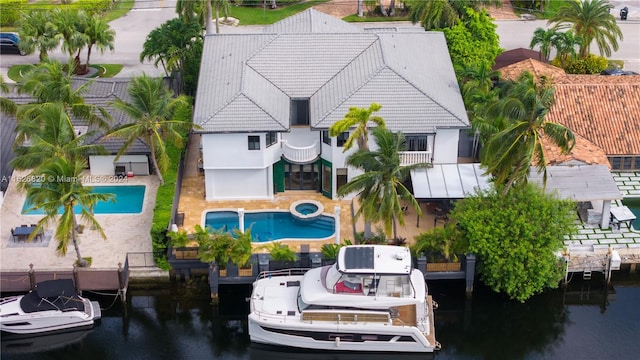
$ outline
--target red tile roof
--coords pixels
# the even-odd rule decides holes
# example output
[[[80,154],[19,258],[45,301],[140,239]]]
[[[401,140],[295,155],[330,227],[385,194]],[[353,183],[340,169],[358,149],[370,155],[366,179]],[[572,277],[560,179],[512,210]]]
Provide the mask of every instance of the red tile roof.
[[[595,146],[608,155],[640,155],[640,75],[609,76],[605,75],[578,75],[564,74],[563,70],[538,61],[529,59],[500,69],[505,79],[516,79],[522,71],[528,71],[537,76],[544,75],[550,76],[554,81],[556,90],[555,102],[547,116],[547,120],[559,123],[571,129],[576,135],[577,143],[573,156],[582,161],[590,163],[595,161],[604,164],[602,154],[597,154]],[[547,155],[547,160],[558,161],[561,157],[557,159]],[[578,135],[587,143],[579,140]]]

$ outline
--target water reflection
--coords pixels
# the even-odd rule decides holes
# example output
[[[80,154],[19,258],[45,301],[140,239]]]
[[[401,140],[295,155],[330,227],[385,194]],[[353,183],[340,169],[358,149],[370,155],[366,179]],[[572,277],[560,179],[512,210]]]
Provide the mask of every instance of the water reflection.
[[[376,353],[349,353],[296,350],[266,346],[257,344],[251,344],[248,350],[250,360],[317,360],[409,360],[432,360],[436,357],[432,354],[428,354]]]
[[[173,284],[163,291],[134,290],[125,309],[119,303],[104,312],[101,323],[91,331],[71,333],[67,335],[11,341],[3,336],[1,359],[6,360],[55,359],[128,360],[151,359],[155,360],[206,359],[245,360],[342,360],[485,359],[602,359],[606,358],[629,359],[640,353],[640,282],[627,281],[615,284],[609,290],[593,279],[590,283],[573,282],[566,291],[560,289],[543,293],[524,304],[511,301],[481,286],[476,287],[473,298],[466,301],[463,283],[444,281],[429,283],[431,293],[440,305],[435,315],[437,339],[444,348],[434,356],[403,354],[382,354],[316,353],[250,345],[246,320],[249,306],[244,299],[251,294],[248,286],[221,286],[221,302],[218,308],[210,305],[207,284]],[[105,308],[112,304],[114,298],[97,298]]]
[[[32,354],[64,348],[74,344],[82,342],[92,330],[83,330],[33,337],[12,337],[3,335],[0,343],[3,356],[6,354]]]

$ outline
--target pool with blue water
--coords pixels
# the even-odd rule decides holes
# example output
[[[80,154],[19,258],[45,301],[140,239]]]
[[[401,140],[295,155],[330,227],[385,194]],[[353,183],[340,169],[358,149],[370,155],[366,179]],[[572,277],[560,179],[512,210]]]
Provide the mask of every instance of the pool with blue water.
[[[245,212],[244,219],[245,229],[251,228],[251,233],[253,238],[253,242],[265,242],[283,239],[325,239],[334,235],[335,229],[335,219],[329,216],[321,215],[316,218],[309,220],[299,220],[292,216],[290,212]],[[215,230],[230,231],[239,228],[239,222],[238,213],[234,211],[211,211],[206,213],[205,218],[205,225]]]
[[[141,213],[143,206],[145,190],[145,185],[123,185],[119,186],[92,186],[92,193],[114,194],[115,201],[101,201],[97,203],[94,209],[94,214],[134,214]],[[35,209],[29,210],[32,206],[26,199],[22,209],[22,214],[33,215],[38,215],[43,214],[42,209]],[[79,213],[81,209],[80,206],[74,206],[74,212]],[[60,208],[59,212],[63,211]]]

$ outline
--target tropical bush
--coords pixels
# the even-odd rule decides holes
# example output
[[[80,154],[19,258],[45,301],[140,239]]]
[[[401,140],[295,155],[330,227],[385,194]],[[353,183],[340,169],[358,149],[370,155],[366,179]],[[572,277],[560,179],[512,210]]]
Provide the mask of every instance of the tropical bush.
[[[565,71],[570,74],[598,74],[604,70],[609,66],[609,60],[604,57],[592,54],[588,54],[586,58],[571,58],[567,59],[564,68]],[[561,67],[560,59],[556,58],[551,63],[552,65]]]
[[[468,252],[469,245],[467,240],[462,235],[454,223],[449,223],[442,227],[435,227],[414,237],[415,242],[410,248],[414,256],[418,257],[422,255],[426,255],[429,262],[459,262],[458,254],[463,254]]]
[[[10,27],[14,26],[20,17],[20,13],[27,6],[28,0],[0,0],[0,26],[6,27]]]
[[[276,242],[272,242],[268,247],[271,260],[280,261],[297,261],[296,253],[286,245]]]
[[[339,244],[332,243],[324,244],[321,249],[321,251],[323,259],[328,260],[334,260],[336,259],[340,249],[344,246],[352,245],[352,244],[351,240],[346,239],[343,243]]]

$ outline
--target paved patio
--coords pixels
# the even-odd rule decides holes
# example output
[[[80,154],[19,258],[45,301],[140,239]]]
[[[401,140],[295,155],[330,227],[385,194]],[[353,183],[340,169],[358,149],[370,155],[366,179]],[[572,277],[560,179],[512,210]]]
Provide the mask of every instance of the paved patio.
[[[155,176],[140,176],[114,181],[109,177],[90,177],[88,173],[82,178],[94,185],[146,185],[143,207],[141,214],[96,214],[96,218],[105,230],[107,240],[102,240],[95,230],[86,229],[80,237],[79,246],[82,257],[92,257],[92,268],[117,268],[119,262],[124,264],[126,254],[134,252],[151,252],[152,248],[149,230],[151,225],[156,192],[159,182]],[[54,228],[46,229],[44,241],[35,240],[28,243],[15,243],[11,235],[11,229],[24,224],[36,224],[44,215],[25,215],[21,213],[26,194],[17,190],[17,179],[25,173],[15,172],[3,200],[0,212],[0,271],[23,271],[29,269],[29,264],[34,264],[35,270],[71,269],[76,259],[76,254],[72,245],[68,247],[67,254],[63,257],[57,256],[56,251],[57,241],[51,241]]]

